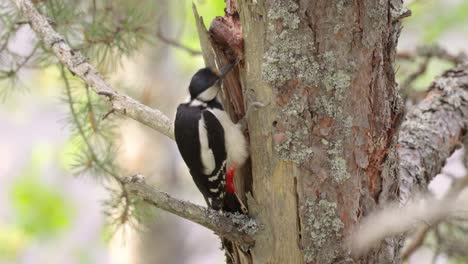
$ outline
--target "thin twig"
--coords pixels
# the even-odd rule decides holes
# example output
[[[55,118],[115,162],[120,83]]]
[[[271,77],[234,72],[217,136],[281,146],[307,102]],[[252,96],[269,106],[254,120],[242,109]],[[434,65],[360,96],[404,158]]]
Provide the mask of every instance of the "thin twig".
[[[411,242],[402,253],[401,256],[403,260],[407,260],[416,250],[420,248],[424,241],[427,234],[434,226],[435,225],[431,225],[425,224],[420,226],[418,230],[414,234]],[[436,226],[439,223],[435,223]]]
[[[440,243],[441,241],[441,237],[439,227],[438,225],[434,230],[435,240],[436,245]],[[432,264],[436,264],[437,262],[438,256],[439,256],[441,252],[441,248],[439,247],[437,247],[434,251],[433,253]]]
[[[111,110],[107,112],[107,113],[103,115],[102,120],[103,120],[107,119],[110,115],[114,113],[114,111],[116,110],[112,109]]]
[[[18,21],[11,26],[10,30],[6,33],[4,37],[4,41],[0,48],[0,53],[1,53],[6,50],[8,51],[8,46],[10,38],[11,37],[15,35],[14,33],[15,33],[24,25],[28,24],[29,21]]]
[[[434,227],[436,227],[451,215],[442,215],[442,216],[429,224],[425,223],[420,226],[413,237],[412,241],[402,252],[401,256],[403,260],[407,260],[415,251],[421,247],[423,243],[428,232]],[[457,199],[459,195],[468,185],[468,175],[462,178],[458,179],[453,182],[452,186],[447,193],[440,203],[443,204],[449,204]]]
[[[12,33],[12,31],[8,32],[7,32],[4,38],[5,38],[5,39],[1,46],[0,47],[0,54],[4,52],[3,51],[7,49],[9,42],[10,37]]]
[[[397,57],[398,59],[407,60],[411,61],[418,57],[432,57],[448,61],[456,65],[462,64],[462,63],[466,62],[468,58],[466,54],[462,52],[456,55],[450,53],[446,50],[439,46],[424,46],[416,48],[414,51],[402,51],[398,52]]]
[[[38,45],[37,43],[33,49],[30,54],[28,54],[20,64],[18,64],[14,71],[14,72],[18,72],[22,67],[26,65],[26,63],[28,63],[30,59],[34,56],[40,45],[39,46],[39,42]]]
[[[402,51],[397,54],[397,58],[403,60],[413,61],[417,58],[422,56],[423,60],[415,71],[409,74],[407,78],[404,80],[400,86],[400,90],[402,91],[404,98],[408,97],[408,94],[412,84],[415,81],[421,76],[426,73],[428,65],[433,58],[436,58],[450,62],[455,65],[458,65],[468,61],[468,58],[466,54],[461,52],[457,55],[450,54],[449,52],[442,48],[438,46],[424,46],[420,47],[413,51]]]
[[[127,215],[129,211],[130,205],[130,198],[128,192],[124,183],[122,179],[117,175],[107,168],[98,157],[93,147],[85,133],[82,125],[78,117],[78,113],[76,111],[74,107],[74,103],[73,98],[71,92],[71,88],[67,77],[65,73],[64,66],[60,64],[61,77],[64,81],[68,104],[69,102],[70,111],[72,115],[73,121],[78,130],[78,132],[83,141],[84,142],[90,156],[96,166],[97,166],[107,174],[120,186],[122,193],[121,195],[124,200],[124,210],[119,218],[124,218],[128,219]]]
[[[197,56],[202,55],[202,52],[198,50],[193,49],[182,44],[175,40],[167,38],[162,32],[160,28],[159,27],[156,36],[163,42],[169,45],[179,49],[183,50],[187,52],[191,55],[193,56]]]
[[[93,22],[95,21],[97,8],[96,0],[92,0],[92,14]]]
[[[407,97],[412,83],[426,72],[428,65],[430,61],[430,57],[425,57],[423,61],[415,71],[408,75],[408,77],[404,80],[400,86],[400,89],[405,99]]]

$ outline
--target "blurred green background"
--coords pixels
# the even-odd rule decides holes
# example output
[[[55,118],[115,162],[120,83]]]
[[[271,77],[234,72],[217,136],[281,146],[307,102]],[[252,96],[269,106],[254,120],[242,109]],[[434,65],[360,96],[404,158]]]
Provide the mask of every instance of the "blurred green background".
[[[106,179],[99,178],[86,168],[86,154],[83,150],[83,141],[70,120],[69,100],[64,92],[64,78],[70,81],[70,88],[78,114],[86,110],[80,103],[87,96],[67,72],[65,77],[49,56],[38,54],[19,71],[14,73],[6,66],[16,67],[14,55],[8,54],[2,48],[0,79],[0,197],[0,263],[222,263],[224,259],[217,237],[209,231],[194,224],[163,212],[156,212],[148,223],[137,230],[125,227],[116,230],[106,217],[106,200],[111,195],[104,187],[112,187]],[[92,23],[89,6],[92,1],[79,1],[78,5],[72,1],[48,0],[43,9],[61,25],[59,29],[77,49],[82,49],[106,75],[112,84],[143,103],[156,107],[171,117],[175,114],[176,105],[186,97],[186,90],[192,73],[203,65],[202,57],[162,42],[158,34],[196,51],[200,50],[192,12],[192,2],[180,0],[168,1],[96,1],[98,6],[117,5],[128,13],[115,14],[124,32],[128,26],[129,36],[125,35],[110,45],[102,40],[116,25]],[[118,119],[111,129],[118,134],[111,137],[118,150],[115,158],[123,174],[139,172],[147,176],[149,182],[174,196],[204,204],[172,142],[156,132],[128,119]],[[417,0],[405,2],[414,14],[405,20],[399,43],[399,51],[414,51],[418,46],[438,44],[454,54],[463,51],[468,53],[468,1],[452,0]],[[9,0],[0,0],[0,44],[8,39],[7,48],[18,55],[20,61],[36,48],[36,39],[28,26],[22,26],[11,35],[7,34],[13,24],[8,18],[14,10]],[[428,70],[411,85],[412,90],[425,90],[436,75],[453,64],[435,58],[428,65]],[[195,0],[196,4],[206,23],[224,12],[224,0]],[[396,65],[399,83],[403,81],[421,64],[421,58],[414,61],[398,61]],[[92,123],[78,119],[79,124],[92,124],[84,128],[87,134],[93,132],[93,122],[99,122],[102,112],[95,111]],[[99,109],[100,105],[94,97],[88,100]],[[73,177],[78,167],[81,173],[79,177]],[[144,24],[144,32],[139,30],[138,24]],[[103,42],[94,46],[89,43]]]

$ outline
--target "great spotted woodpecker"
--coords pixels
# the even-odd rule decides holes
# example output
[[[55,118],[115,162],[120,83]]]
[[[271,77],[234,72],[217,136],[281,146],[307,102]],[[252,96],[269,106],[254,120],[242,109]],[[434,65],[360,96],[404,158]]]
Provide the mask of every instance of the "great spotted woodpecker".
[[[217,97],[219,92],[222,79],[238,62],[224,66],[219,72],[210,68],[202,68],[192,77],[189,87],[190,97],[188,102],[178,105],[175,123],[175,137],[177,145],[182,157],[189,169],[195,184],[203,195],[209,207],[216,210],[221,210],[229,212],[241,212],[241,204],[235,193],[233,178],[235,169],[243,164],[248,156],[245,139],[239,125],[233,123]]]

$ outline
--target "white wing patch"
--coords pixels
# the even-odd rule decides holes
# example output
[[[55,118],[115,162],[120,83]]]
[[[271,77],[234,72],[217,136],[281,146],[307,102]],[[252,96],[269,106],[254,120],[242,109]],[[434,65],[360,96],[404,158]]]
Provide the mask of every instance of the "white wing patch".
[[[218,180],[219,177],[222,171],[223,172],[225,169],[226,165],[226,161],[223,161],[223,162],[220,168],[217,173],[213,176],[208,178],[209,181],[212,182]]]
[[[227,160],[228,166],[235,165],[240,166],[244,163],[248,156],[246,141],[244,136],[241,131],[240,125],[233,123],[228,115],[225,111],[218,109],[209,109],[217,118],[221,124],[224,130],[225,144],[226,144]]]
[[[201,159],[203,166],[203,172],[205,175],[209,175],[214,171],[215,167],[215,160],[214,155],[212,151],[209,147],[208,141],[208,137],[204,119],[203,115],[199,121],[199,123],[198,127],[199,131],[200,145]]]

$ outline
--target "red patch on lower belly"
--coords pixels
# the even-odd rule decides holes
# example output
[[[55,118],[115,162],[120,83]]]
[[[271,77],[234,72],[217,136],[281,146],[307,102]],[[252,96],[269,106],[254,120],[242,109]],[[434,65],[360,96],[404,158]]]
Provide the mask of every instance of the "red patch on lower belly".
[[[229,168],[226,175],[226,192],[229,193],[235,193],[234,179],[235,169],[237,169],[233,166]]]

